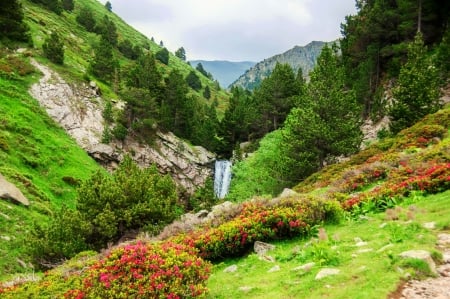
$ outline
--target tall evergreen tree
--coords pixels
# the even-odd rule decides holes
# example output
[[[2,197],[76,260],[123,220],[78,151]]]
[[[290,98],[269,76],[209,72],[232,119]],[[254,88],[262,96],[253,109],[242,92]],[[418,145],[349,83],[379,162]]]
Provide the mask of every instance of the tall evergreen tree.
[[[24,16],[22,7],[21,3],[17,0],[10,0],[8,1],[2,1],[0,8],[0,39],[4,39],[4,38],[18,41],[27,42],[31,42],[31,38],[29,32],[29,28],[23,21]]]
[[[358,150],[362,139],[360,113],[360,108],[356,102],[355,93],[346,87],[344,70],[338,57],[331,48],[325,46],[311,75],[311,79],[301,103],[299,107],[293,109],[286,120],[283,132],[283,147],[286,159],[283,163],[289,171],[285,172],[287,181],[298,181],[324,166],[326,162],[332,162],[335,157],[351,154]]]
[[[152,96],[159,99],[161,92],[162,87],[161,86],[162,77],[157,68],[154,56],[150,51],[146,54],[140,56],[129,73],[127,85],[132,87],[141,88],[148,90]]]
[[[427,56],[425,47],[422,38],[422,34],[418,33],[413,43],[408,46],[408,59],[405,65],[401,68],[399,77],[396,85],[393,91],[394,102],[389,111],[389,115],[391,120],[390,129],[394,134],[403,129],[412,125],[426,115],[435,112],[440,108],[439,97],[439,74],[437,69],[432,63],[431,59]]]
[[[300,86],[292,69],[288,64],[277,64],[269,77],[263,80],[259,88],[255,90],[254,96],[258,106],[261,115],[259,127],[261,128],[261,136],[271,131],[275,130],[282,125],[289,111],[294,107],[295,101],[295,97],[300,95]]]
[[[112,10],[112,5],[110,1],[108,1],[105,3],[105,7],[110,13]]]
[[[105,38],[101,38],[99,42],[95,45],[94,49],[94,55],[93,59],[90,64],[90,70],[93,75],[111,84],[114,74],[115,70],[118,66],[113,53],[113,49],[111,44]]]
[[[183,60],[184,61],[186,61],[186,52],[184,48],[182,47],[180,47],[177,51],[176,49],[175,56]]]
[[[42,47],[43,49],[44,55],[51,61],[57,64],[63,64],[64,60],[64,44],[57,33],[56,32],[52,32],[52,33],[45,41]]]
[[[118,39],[117,28],[114,22],[112,20],[111,21],[107,15],[105,15],[102,21],[96,29],[96,31],[114,47],[116,47],[118,43]]]
[[[193,89],[197,91],[198,91],[202,88],[202,84],[199,77],[198,76],[195,72],[196,71],[191,70],[189,74],[187,75],[186,80],[187,84]]]

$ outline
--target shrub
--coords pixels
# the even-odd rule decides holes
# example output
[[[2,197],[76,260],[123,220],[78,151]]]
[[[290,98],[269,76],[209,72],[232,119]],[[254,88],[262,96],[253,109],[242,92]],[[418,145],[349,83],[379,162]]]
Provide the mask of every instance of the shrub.
[[[232,220],[212,229],[198,230],[187,235],[182,235],[172,238],[173,242],[186,244],[198,248],[200,252],[201,257],[213,260],[230,256],[236,256],[241,254],[250,248],[255,241],[266,241],[296,236],[305,236],[309,234],[311,227],[326,220],[335,221],[340,218],[341,210],[339,204],[335,202],[309,198],[297,199],[292,198],[283,200],[280,202],[275,201],[269,202],[260,201],[244,203],[242,213]]]
[[[72,290],[66,293],[66,298],[77,298],[73,295],[86,294],[86,298],[190,298],[203,296],[207,293],[206,283],[210,270],[210,264],[197,257],[197,250],[191,247],[168,242],[160,244],[151,244],[147,245],[140,242],[115,249],[104,259],[95,264],[88,270],[81,290]]]

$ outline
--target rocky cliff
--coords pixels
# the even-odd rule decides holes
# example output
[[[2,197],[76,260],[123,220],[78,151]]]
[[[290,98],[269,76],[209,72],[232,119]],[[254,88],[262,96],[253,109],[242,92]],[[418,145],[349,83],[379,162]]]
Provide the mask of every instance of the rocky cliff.
[[[32,64],[44,74],[38,83],[31,86],[30,93],[46,110],[49,115],[57,122],[75,139],[77,143],[102,165],[109,169],[114,169],[127,153],[141,166],[145,168],[155,163],[162,174],[170,174],[177,183],[189,193],[193,193],[196,187],[203,185],[207,178],[212,176],[215,155],[201,147],[189,145],[171,133],[158,132],[153,146],[140,143],[129,137],[123,142],[112,142],[108,144],[102,144],[101,141],[104,124],[102,113],[104,101],[100,95],[100,91],[93,81],[89,84],[67,83],[59,74],[47,67],[33,60]],[[118,100],[115,104],[118,109],[123,108],[123,103]]]

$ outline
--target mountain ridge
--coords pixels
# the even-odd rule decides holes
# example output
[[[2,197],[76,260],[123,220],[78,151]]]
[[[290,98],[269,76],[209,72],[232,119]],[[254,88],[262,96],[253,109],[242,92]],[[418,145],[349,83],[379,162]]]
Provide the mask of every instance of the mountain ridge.
[[[260,84],[263,79],[267,78],[275,67],[276,63],[285,63],[290,65],[296,73],[302,67],[303,75],[306,79],[310,71],[314,68],[317,57],[318,57],[323,46],[330,42],[317,41],[313,41],[304,46],[299,46],[297,45],[290,49],[284,52],[265,59],[258,63],[248,70],[228,87],[234,87],[238,86],[247,89],[252,90]]]

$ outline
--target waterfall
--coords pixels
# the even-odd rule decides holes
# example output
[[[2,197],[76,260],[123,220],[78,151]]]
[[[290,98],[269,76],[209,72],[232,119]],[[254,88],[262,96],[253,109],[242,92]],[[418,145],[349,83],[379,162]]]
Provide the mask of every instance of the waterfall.
[[[226,160],[216,160],[215,164],[214,187],[214,192],[216,196],[220,199],[224,198],[227,195],[231,179],[231,167],[232,165],[230,161]]]

